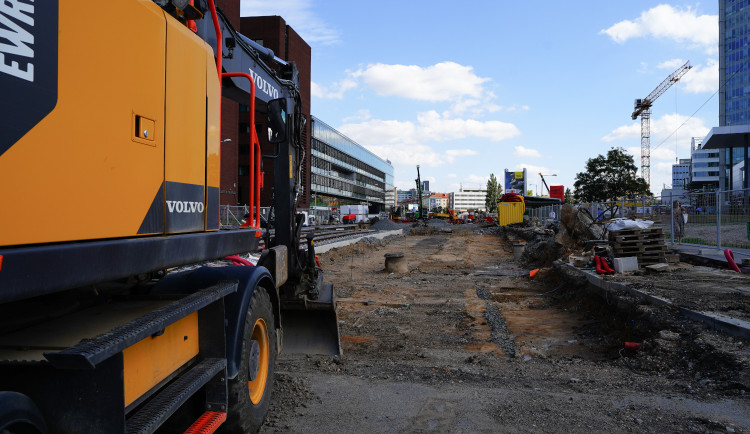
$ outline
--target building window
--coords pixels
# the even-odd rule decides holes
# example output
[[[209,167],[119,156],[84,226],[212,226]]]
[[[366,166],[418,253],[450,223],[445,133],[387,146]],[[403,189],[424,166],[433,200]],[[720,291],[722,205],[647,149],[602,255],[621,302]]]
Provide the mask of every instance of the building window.
[[[240,165],[238,168],[238,175],[241,176],[248,176],[249,174],[249,166],[247,165]]]
[[[242,155],[249,155],[249,144],[245,143],[241,143],[240,145],[239,143],[239,154]]]
[[[243,104],[239,104],[239,112],[242,113],[249,113],[249,105]]]

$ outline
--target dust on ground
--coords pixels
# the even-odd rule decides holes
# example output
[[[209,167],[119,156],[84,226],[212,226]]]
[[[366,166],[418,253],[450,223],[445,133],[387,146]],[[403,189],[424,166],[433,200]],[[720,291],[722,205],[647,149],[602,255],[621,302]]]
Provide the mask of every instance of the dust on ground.
[[[750,409],[746,342],[711,332],[700,324],[685,320],[668,307],[647,305],[624,295],[604,301],[591,296],[572,279],[564,280],[551,268],[545,268],[531,281],[528,270],[513,260],[511,244],[497,235],[493,228],[464,225],[420,228],[411,235],[355,244],[320,255],[326,281],[335,284],[343,355],[334,357],[285,355],[279,357],[271,412],[262,432],[558,432],[562,431],[649,432],[750,432]],[[384,272],[384,254],[403,252],[408,263],[409,274],[391,274]],[[638,352],[622,349],[626,340],[644,343]]]

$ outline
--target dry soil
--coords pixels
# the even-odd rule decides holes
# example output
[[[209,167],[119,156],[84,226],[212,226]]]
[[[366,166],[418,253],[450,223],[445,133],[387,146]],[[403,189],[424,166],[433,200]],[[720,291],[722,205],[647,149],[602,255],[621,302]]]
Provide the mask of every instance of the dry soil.
[[[569,280],[561,280],[553,269],[543,269],[534,279],[513,260],[510,243],[490,230],[462,224],[447,232],[440,227],[375,242],[362,242],[320,255],[327,282],[333,283],[338,299],[338,310],[343,356],[279,356],[271,411],[261,432],[594,432],[750,432],[750,409],[746,342],[711,332],[664,307],[644,306],[625,297],[601,301]],[[407,274],[391,274],[384,272],[384,253],[403,252],[409,265]],[[639,351],[622,350],[626,340],[644,344]]]

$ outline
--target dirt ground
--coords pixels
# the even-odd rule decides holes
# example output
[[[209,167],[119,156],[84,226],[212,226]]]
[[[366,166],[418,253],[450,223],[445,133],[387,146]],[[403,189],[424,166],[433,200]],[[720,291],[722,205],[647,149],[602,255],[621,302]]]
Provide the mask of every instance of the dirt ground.
[[[742,274],[729,270],[680,263],[670,266],[668,272],[654,273],[644,273],[636,275],[604,277],[605,280],[612,280],[626,284],[645,293],[666,299],[677,305],[696,311],[717,313],[750,322],[750,275]]]
[[[338,310],[343,356],[279,356],[271,411],[261,432],[602,432],[750,432],[750,414],[747,342],[711,332],[699,324],[684,320],[668,308],[642,305],[624,295],[607,301],[589,295],[571,279],[564,280],[552,269],[543,269],[534,279],[513,260],[511,244],[488,228],[480,230],[472,225],[453,227],[449,234],[438,228],[376,242],[362,242],[320,255],[328,282],[333,283],[338,299]],[[404,252],[409,272],[405,274],[384,272],[384,253]],[[639,351],[622,350],[625,341],[644,343]]]

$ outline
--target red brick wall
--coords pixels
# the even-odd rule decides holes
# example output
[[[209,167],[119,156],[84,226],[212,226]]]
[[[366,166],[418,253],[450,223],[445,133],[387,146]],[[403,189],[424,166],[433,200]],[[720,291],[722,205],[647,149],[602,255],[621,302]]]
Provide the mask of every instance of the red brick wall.
[[[238,152],[239,136],[238,132],[239,112],[239,104],[223,96],[222,101],[221,140],[229,139],[230,141],[220,143],[221,151],[220,204],[225,205],[236,205],[240,202],[237,194],[238,178]]]
[[[236,205],[241,202],[238,196],[238,164],[239,166],[238,155],[239,136],[238,132],[239,112],[239,104],[228,98],[222,97],[221,140],[229,139],[230,141],[221,143],[221,153],[220,204],[225,205]],[[214,4],[229,18],[230,22],[235,29],[239,29],[240,23],[240,0],[216,0]]]
[[[307,120],[302,136],[305,153],[303,164],[302,184],[303,190],[300,194],[297,206],[303,208],[309,207],[310,201],[310,155],[311,147],[310,88],[311,66],[311,48],[280,16],[267,16],[265,17],[241,17],[241,23],[240,32],[251,39],[256,40],[262,40],[264,46],[273,50],[276,56],[284,60],[295,62],[300,73],[300,88],[302,104],[302,113]],[[261,201],[264,206],[270,204],[271,188],[273,178],[272,163],[269,159],[264,166],[266,187],[261,196]],[[259,134],[264,155],[273,153],[273,147],[265,142],[264,134]],[[265,122],[265,116],[257,121]],[[265,124],[260,131],[266,131]]]

